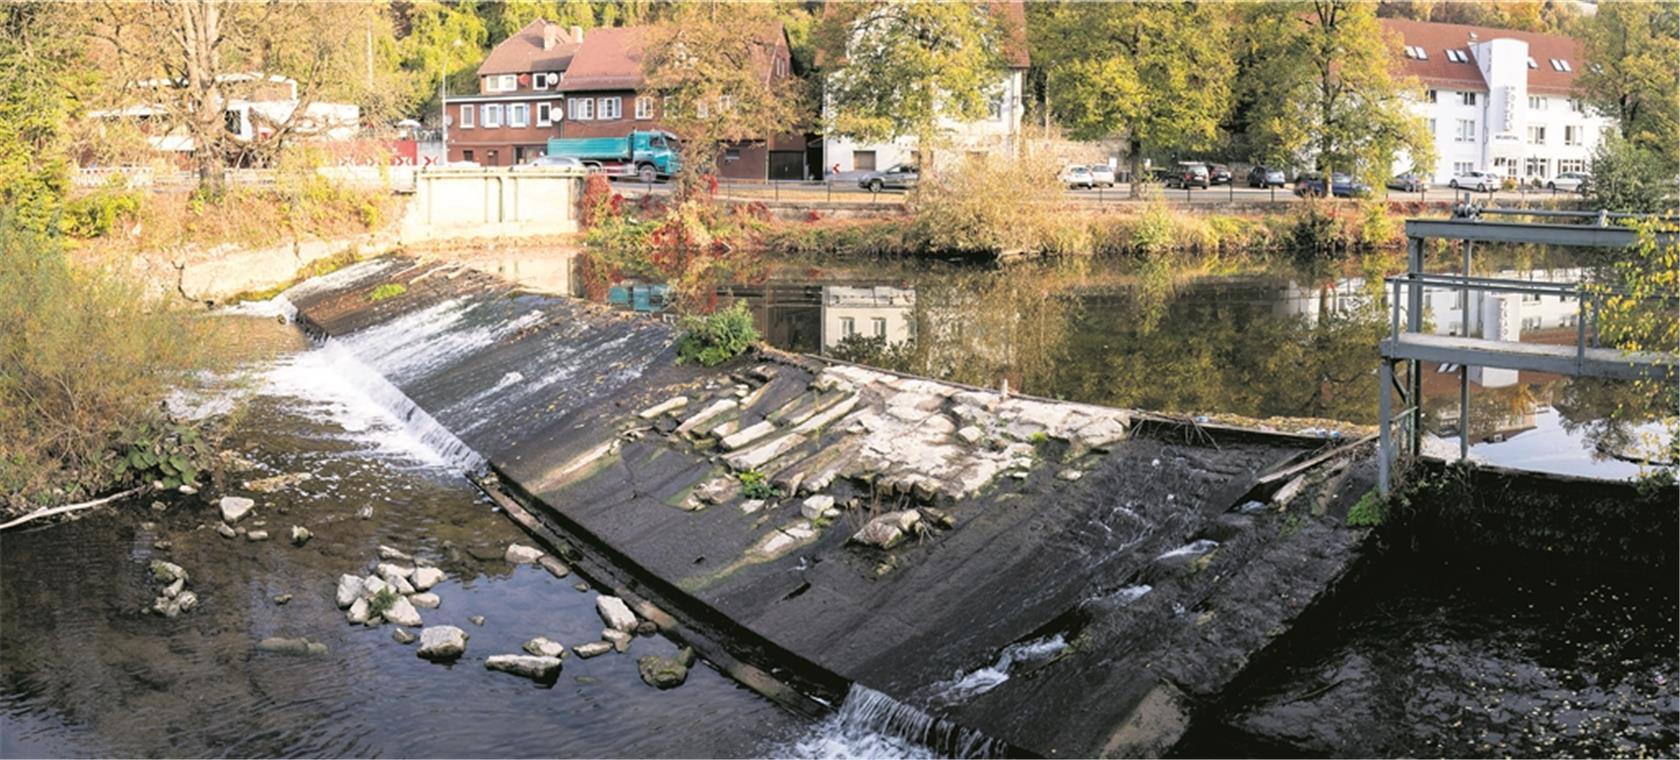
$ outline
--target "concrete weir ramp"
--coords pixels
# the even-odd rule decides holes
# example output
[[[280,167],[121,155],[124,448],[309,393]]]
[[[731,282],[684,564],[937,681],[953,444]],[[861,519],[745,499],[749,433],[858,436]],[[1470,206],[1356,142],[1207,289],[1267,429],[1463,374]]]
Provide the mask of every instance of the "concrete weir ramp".
[[[462,467],[487,466],[546,523],[641,580],[676,612],[728,621],[732,654],[843,703],[836,714],[958,755],[1127,756],[1166,754],[1179,741],[1199,708],[1209,704],[1310,606],[1349,576],[1367,533],[1344,526],[1347,509],[1370,488],[1375,465],[1362,447],[1326,458],[1323,442],[1202,427],[1137,412],[1019,397],[766,350],[713,369],[677,364],[671,326],[570,299],[528,294],[485,274],[451,265],[387,257],[362,263],[284,293],[300,324],[413,406],[404,414],[459,441]]]

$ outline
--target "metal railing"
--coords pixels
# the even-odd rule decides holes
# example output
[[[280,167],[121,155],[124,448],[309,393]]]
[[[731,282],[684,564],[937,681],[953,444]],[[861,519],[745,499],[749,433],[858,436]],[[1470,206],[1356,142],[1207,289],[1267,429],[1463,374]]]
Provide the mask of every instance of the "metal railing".
[[[1450,275],[1413,274],[1392,276],[1385,279],[1392,292],[1391,307],[1391,338],[1399,341],[1401,333],[1401,317],[1404,310],[1403,287],[1415,289],[1435,288],[1441,290],[1455,290],[1461,294],[1461,324],[1467,337],[1469,331],[1468,296],[1469,292],[1498,292],[1557,296],[1563,298],[1573,298],[1577,300],[1576,323],[1577,333],[1576,340],[1577,358],[1583,358],[1588,345],[1587,328],[1589,321],[1593,323],[1592,340],[1597,340],[1597,301],[1603,297],[1617,294],[1611,291],[1589,289],[1584,282],[1557,282]],[[1413,300],[1421,303],[1421,289]]]

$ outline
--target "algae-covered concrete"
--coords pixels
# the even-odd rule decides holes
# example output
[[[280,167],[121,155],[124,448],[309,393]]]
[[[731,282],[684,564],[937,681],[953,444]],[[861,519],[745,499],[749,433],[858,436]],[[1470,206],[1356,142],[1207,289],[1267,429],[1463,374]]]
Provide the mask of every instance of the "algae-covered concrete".
[[[858,682],[1003,742],[1015,751],[1073,756],[1162,754],[1178,742],[1195,708],[1213,698],[1310,603],[1333,587],[1357,557],[1366,531],[1344,527],[1346,511],[1371,485],[1368,451],[1333,457],[1290,478],[1261,483],[1261,476],[1304,461],[1314,443],[1283,438],[1210,436],[1191,427],[1141,425],[1133,412],[1014,396],[767,351],[712,370],[676,364],[671,327],[576,301],[518,293],[499,280],[470,270],[391,257],[364,263],[287,293],[303,324],[398,389],[566,532],[653,582],[681,611],[726,619],[743,647],[782,661],[768,664],[817,683]]]

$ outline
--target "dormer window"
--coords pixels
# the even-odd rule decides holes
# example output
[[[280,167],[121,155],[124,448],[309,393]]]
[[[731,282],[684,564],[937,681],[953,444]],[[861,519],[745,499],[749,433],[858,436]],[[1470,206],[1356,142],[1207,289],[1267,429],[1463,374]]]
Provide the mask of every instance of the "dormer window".
[[[1527,68],[1531,70],[1537,70],[1538,66],[1534,58],[1528,56],[1527,61]]]
[[[517,88],[517,75],[508,74],[498,76],[498,88],[500,91],[507,92],[515,91]]]
[[[1568,61],[1563,59],[1551,59],[1550,62],[1554,70],[1561,72],[1571,72],[1572,69]]]
[[[535,90],[546,90],[548,87],[548,80],[549,74],[541,72],[533,72],[531,75],[532,88]]]
[[[1449,61],[1460,63],[1468,63],[1469,59],[1466,51],[1455,49],[1448,49],[1445,51]]]
[[[1407,57],[1418,60],[1428,60],[1428,56],[1426,50],[1420,46],[1406,45],[1405,52]]]

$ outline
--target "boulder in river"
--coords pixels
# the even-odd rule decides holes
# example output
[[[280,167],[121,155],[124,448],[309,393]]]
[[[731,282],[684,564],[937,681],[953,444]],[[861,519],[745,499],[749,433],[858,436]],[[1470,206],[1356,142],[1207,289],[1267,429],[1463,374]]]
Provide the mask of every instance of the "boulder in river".
[[[416,588],[404,577],[399,575],[395,575],[390,578],[389,582],[393,588],[398,594],[407,595],[416,593]]]
[[[815,520],[822,518],[834,507],[835,501],[833,495],[819,494],[808,497],[801,505],[801,513],[806,519]]]
[[[412,643],[417,640],[417,636],[405,628],[394,628],[392,637],[397,643],[406,645]]]
[[[189,590],[181,592],[173,601],[179,606],[180,611],[185,612],[189,611],[196,607],[198,600],[197,594]]]
[[[336,604],[342,609],[350,607],[355,600],[361,596],[363,579],[354,575],[345,574],[340,576],[336,594]]]
[[[602,639],[612,644],[615,650],[620,653],[626,652],[630,644],[633,637],[630,633],[609,628],[602,631]]]
[[[694,660],[693,649],[686,647],[674,657],[668,657],[655,655],[645,656],[638,659],[638,670],[645,683],[660,689],[676,688],[686,681],[688,670]]]
[[[508,562],[514,564],[530,564],[538,562],[544,554],[541,550],[520,544],[516,543],[508,545],[503,558]]]
[[[325,654],[328,650],[326,645],[301,638],[268,637],[259,641],[256,647],[259,651],[296,656]]]
[[[637,624],[637,619],[623,600],[617,597],[604,595],[596,597],[596,605],[599,615],[609,628],[628,633],[633,632]]]
[[[426,591],[445,579],[445,573],[437,568],[421,566],[415,568],[412,575],[409,579],[416,591]]]
[[[292,543],[296,546],[302,546],[310,540],[313,536],[312,532],[301,526],[291,526],[290,537]]]
[[[562,561],[555,557],[549,555],[545,555],[538,560],[538,564],[558,578],[566,577],[569,573],[569,569]]]
[[[493,655],[485,659],[485,667],[490,670],[509,673],[541,681],[549,681],[557,677],[561,667],[561,661],[558,657],[507,654],[505,655]]]
[[[234,524],[249,514],[254,507],[254,501],[248,497],[224,496],[219,500],[219,508],[224,521],[229,524]]]
[[[564,658],[566,651],[563,645],[547,638],[539,636],[528,641],[522,646],[525,651],[533,655],[545,657]]]
[[[477,626],[483,626],[485,622],[485,617],[481,615],[475,615],[468,618],[469,622]]]
[[[347,612],[347,621],[351,624],[367,625],[371,618],[371,609],[366,599],[357,597],[350,606]]]
[[[229,539],[237,538],[238,534],[236,530],[224,522],[217,525],[216,530],[223,537]]]
[[[377,595],[383,591],[389,590],[395,593],[394,589],[382,579],[377,576],[370,575],[362,580],[362,587],[360,595],[365,598],[370,598]]]
[[[163,596],[169,598],[175,598],[184,590],[185,584],[185,578],[176,578],[173,582],[167,585],[162,591]]]
[[[464,653],[468,637],[465,631],[455,626],[432,626],[423,628],[420,635],[420,646],[417,651],[417,655],[423,658],[434,660],[451,660],[459,657]]]
[[[884,549],[891,549],[904,539],[920,520],[920,514],[914,509],[884,513],[874,518],[849,539],[853,542],[874,546]]]
[[[400,596],[382,613],[385,619],[400,626],[418,627],[423,625],[422,618],[409,599]]]
[[[269,539],[270,535],[266,530],[251,530],[246,535],[246,540],[253,542],[265,541]]]
[[[381,577],[388,581],[396,577],[402,577],[406,578],[412,576],[414,572],[413,567],[387,562],[381,562],[376,567],[376,573]]]
[[[278,605],[282,606],[288,603],[293,597],[293,595],[289,593],[283,593],[272,597],[273,601]]]
[[[180,580],[184,581],[188,576],[185,570],[178,565],[168,561],[155,559],[150,562],[149,569],[154,580],[160,583],[168,584]]]
[[[436,594],[427,592],[428,593],[416,593],[409,596],[408,599],[415,607],[421,608],[434,609],[439,607],[441,603],[440,599]]]
[[[413,557],[408,554],[397,549],[386,545],[380,545],[378,548],[378,554],[380,559],[386,561],[412,561]]]
[[[586,659],[613,651],[613,644],[603,641],[596,641],[575,646],[573,651],[581,658]]]

